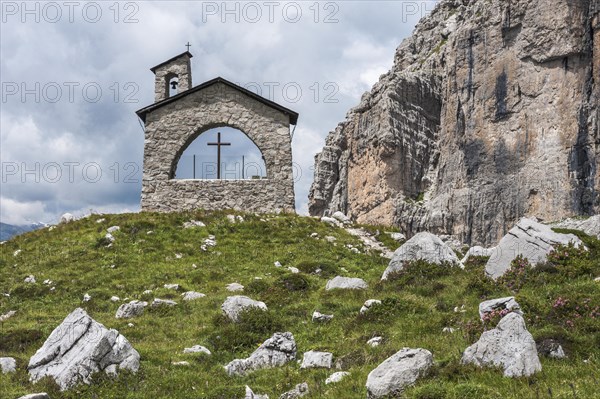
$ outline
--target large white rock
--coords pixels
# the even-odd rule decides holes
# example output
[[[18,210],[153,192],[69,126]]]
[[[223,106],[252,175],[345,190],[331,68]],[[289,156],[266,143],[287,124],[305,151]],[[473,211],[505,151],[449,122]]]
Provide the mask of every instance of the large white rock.
[[[485,366],[502,367],[504,371],[504,376],[513,377],[529,376],[542,369],[538,356],[536,344],[531,334],[527,331],[523,317],[519,314],[512,312],[503,317],[495,329],[489,330],[482,334],[479,341],[467,348],[464,352],[461,360],[462,364],[474,364],[480,367]]]
[[[368,285],[363,279],[338,276],[328,281],[326,285],[326,290],[341,289],[367,289]]]
[[[415,383],[417,379],[425,375],[429,369],[433,366],[433,355],[427,350],[419,348],[415,349],[407,348],[403,348],[380,364],[379,366],[369,373],[366,384],[368,398],[381,398],[388,395],[402,392],[406,387]]]
[[[138,353],[131,345],[128,340],[115,329],[109,329],[94,320],[82,309],[78,308],[68,315],[60,325],[53,331],[40,349],[31,357],[28,367],[31,382],[35,382],[47,376],[52,378],[60,386],[61,390],[65,390],[79,383],[90,383],[92,374],[103,371],[110,375],[115,375],[119,369],[126,369],[134,372],[138,370],[140,357]]]
[[[135,300],[128,303],[121,305],[118,309],[115,316],[117,319],[124,318],[131,318],[139,316],[144,312],[144,308],[148,306],[148,302]]]
[[[343,213],[340,211],[335,211],[331,217],[340,222],[344,224],[347,224],[351,222],[351,219]]]
[[[404,267],[404,263],[408,261],[423,260],[430,263],[439,264],[446,262],[452,264],[461,265],[459,260],[454,251],[437,236],[428,232],[422,232],[417,234],[407,241],[395,251],[389,264],[382,276],[382,280],[386,280],[390,273],[401,271]]]
[[[512,297],[507,297],[495,299],[488,300],[480,303],[479,307],[479,311],[480,319],[483,321],[486,314],[495,311],[500,311],[504,310],[509,311],[513,311],[522,314],[520,306],[516,301],[514,297],[510,296]]]
[[[0,357],[0,370],[2,374],[5,374],[12,373],[16,372],[16,361],[14,358],[10,357]]]
[[[293,336],[291,332],[275,333],[272,337],[268,339],[255,351],[247,359],[236,359],[225,366],[226,372],[231,376],[238,375],[243,376],[253,371],[261,369],[279,367],[295,359],[296,355],[296,344]]]
[[[304,353],[302,362],[301,367],[302,369],[313,368],[326,368],[330,369],[332,367],[333,359],[333,354],[329,352],[309,351]]]
[[[261,309],[265,311],[268,310],[266,304],[263,302],[254,300],[246,296],[239,296],[232,296],[227,298],[222,305],[221,308],[224,314],[228,316],[231,320],[235,322],[239,321],[239,316],[242,311],[252,308],[257,308]]]
[[[305,396],[309,394],[309,389],[308,385],[305,381],[304,383],[297,384],[293,389],[287,392],[286,392],[279,396],[279,399],[297,399]]]
[[[545,261],[555,245],[573,243],[578,247],[583,244],[579,238],[571,234],[562,234],[556,233],[548,226],[527,218],[522,218],[501,240],[486,265],[486,274],[491,278],[496,279],[502,276],[510,267],[511,262],[519,255],[526,257],[533,266]]]

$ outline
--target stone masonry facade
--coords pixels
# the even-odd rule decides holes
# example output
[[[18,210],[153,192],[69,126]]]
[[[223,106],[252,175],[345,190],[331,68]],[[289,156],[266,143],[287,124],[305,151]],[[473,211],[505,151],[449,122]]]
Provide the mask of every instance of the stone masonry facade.
[[[199,209],[213,210],[232,209],[253,212],[295,212],[290,123],[295,124],[295,120],[285,109],[249,93],[230,82],[218,78],[184,92],[138,111],[138,115],[145,123],[144,163],[141,205],[143,211],[175,211]],[[266,179],[230,180],[207,180],[175,179],[176,167],[183,152],[199,135],[208,130],[224,126],[233,127],[245,133],[261,151],[266,167]],[[168,75],[163,69],[170,69],[168,64],[156,69],[156,74]]]

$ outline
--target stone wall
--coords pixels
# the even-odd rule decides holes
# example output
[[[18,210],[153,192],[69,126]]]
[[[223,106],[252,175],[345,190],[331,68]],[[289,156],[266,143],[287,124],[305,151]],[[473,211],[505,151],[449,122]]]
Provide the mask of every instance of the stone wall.
[[[295,206],[293,180],[291,141],[288,116],[227,85],[219,82],[155,109],[146,115],[143,182],[141,206],[143,211],[173,211],[198,208],[209,209],[223,209],[228,208],[251,211],[270,212],[294,212]],[[203,132],[221,126],[228,126],[241,130],[258,146],[265,160],[267,178],[259,180],[175,180],[174,176],[179,159],[185,148]]]
[[[169,97],[169,81],[176,76],[178,79],[178,87],[177,85],[178,94],[192,88],[191,63],[190,56],[185,53],[183,55],[165,64],[158,67],[154,70],[155,76],[155,102],[161,101]]]

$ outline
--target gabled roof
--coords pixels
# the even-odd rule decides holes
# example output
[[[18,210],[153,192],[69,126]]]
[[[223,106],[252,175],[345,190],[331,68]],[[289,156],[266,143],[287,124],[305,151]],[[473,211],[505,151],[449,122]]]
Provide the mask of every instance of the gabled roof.
[[[169,63],[174,60],[179,58],[185,55],[189,56],[189,58],[192,58],[194,56],[188,51],[186,51],[167,60],[149,69],[154,73],[155,73],[155,70],[164,65]]]
[[[163,106],[180,99],[188,95],[206,88],[220,82],[264,104],[285,114],[289,115],[291,124],[296,126],[299,114],[298,113],[278,104],[242,87],[231,82],[221,77],[217,77],[185,91],[136,111],[136,113],[140,119],[145,122],[147,114]]]

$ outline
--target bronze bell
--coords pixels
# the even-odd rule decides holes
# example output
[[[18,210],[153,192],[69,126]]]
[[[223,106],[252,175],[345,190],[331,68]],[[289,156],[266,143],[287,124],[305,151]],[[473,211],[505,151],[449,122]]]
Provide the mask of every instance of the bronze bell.
[[[171,83],[170,81],[171,87],[174,91],[175,90],[177,89],[178,81],[172,81]]]

